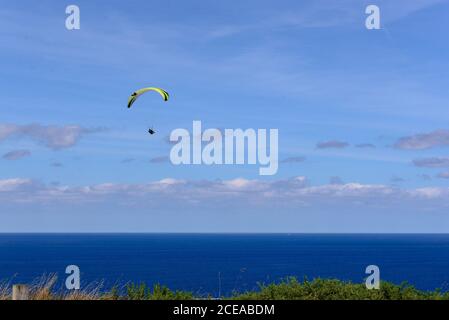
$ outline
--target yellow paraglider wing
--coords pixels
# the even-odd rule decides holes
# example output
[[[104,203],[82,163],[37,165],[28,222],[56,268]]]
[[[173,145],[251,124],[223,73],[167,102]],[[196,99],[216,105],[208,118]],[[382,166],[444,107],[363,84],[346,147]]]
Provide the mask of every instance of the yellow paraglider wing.
[[[166,91],[160,88],[153,87],[150,87],[146,88],[140,89],[132,93],[128,100],[128,108],[130,108],[140,95],[144,94],[146,92],[150,91],[154,91],[160,94],[164,100],[164,101],[168,101],[169,95]]]

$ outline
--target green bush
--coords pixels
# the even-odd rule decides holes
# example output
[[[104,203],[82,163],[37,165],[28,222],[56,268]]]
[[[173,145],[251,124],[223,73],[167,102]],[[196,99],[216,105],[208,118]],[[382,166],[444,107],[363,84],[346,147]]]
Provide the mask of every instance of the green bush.
[[[356,284],[333,279],[316,279],[312,281],[305,279],[302,283],[298,282],[296,278],[288,278],[278,283],[266,284],[259,284],[259,290],[237,294],[235,292],[231,299],[270,300],[430,300],[428,299],[436,300],[449,299],[449,293],[443,293],[438,290],[430,292],[421,291],[408,284],[397,285],[386,282],[381,282],[379,290],[368,290],[364,284]]]
[[[166,286],[162,286],[158,284],[154,285],[152,291],[147,285],[143,283],[138,285],[132,284],[128,284],[126,289],[127,293],[127,299],[132,300],[190,300],[195,298],[192,293],[184,291],[172,291],[168,288]]]
[[[421,291],[406,283],[398,285],[387,282],[381,282],[379,290],[369,290],[362,284],[347,282],[335,279],[322,279],[318,278],[311,281],[305,279],[301,282],[292,276],[277,283],[265,284],[259,284],[257,289],[241,293],[235,292],[229,296],[221,297],[221,299],[252,300],[449,300],[449,292],[444,292],[440,290],[428,291]],[[131,283],[126,286],[124,291],[116,285],[108,292],[101,291],[101,285],[88,286],[86,290],[70,292],[54,292],[50,284],[54,283],[53,277],[52,280],[40,281],[37,285],[31,286],[31,299],[36,300],[142,300],[178,300],[213,299],[211,295],[200,295],[185,291],[172,291],[168,287],[157,284],[149,288],[145,283],[135,284]],[[10,285],[5,285],[0,292],[0,300],[11,299]]]

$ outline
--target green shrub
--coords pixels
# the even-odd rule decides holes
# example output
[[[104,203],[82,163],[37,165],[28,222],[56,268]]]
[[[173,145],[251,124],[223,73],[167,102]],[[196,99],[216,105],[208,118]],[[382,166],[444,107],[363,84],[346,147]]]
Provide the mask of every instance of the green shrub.
[[[192,293],[184,291],[171,291],[168,287],[157,284],[153,286],[153,291],[143,283],[138,285],[132,284],[127,284],[127,299],[132,300],[190,300],[195,298]]]
[[[430,292],[421,291],[408,284],[395,285],[387,282],[381,282],[379,290],[368,290],[364,284],[356,284],[333,279],[322,279],[318,278],[312,281],[305,279],[302,283],[298,282],[296,278],[287,278],[279,283],[266,284],[259,284],[259,290],[245,292],[240,294],[234,293],[231,299],[270,300],[367,300],[426,300],[430,299],[435,300],[449,299],[449,293],[443,293],[438,290]]]

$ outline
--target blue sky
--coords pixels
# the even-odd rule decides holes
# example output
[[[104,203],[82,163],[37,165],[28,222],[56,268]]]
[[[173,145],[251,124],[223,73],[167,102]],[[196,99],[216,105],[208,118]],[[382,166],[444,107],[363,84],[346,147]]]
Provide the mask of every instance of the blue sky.
[[[71,3],[48,1],[5,2],[0,10],[0,96],[0,232],[45,231],[257,232],[448,232],[449,179],[448,44],[445,32],[449,26],[449,1],[284,1],[281,5],[275,1],[214,2],[204,1],[168,1],[162,6],[154,1],[74,1],[81,9],[81,30],[69,31],[65,28],[65,7]],[[258,166],[174,166],[164,160],[171,152],[167,137],[174,128],[191,128],[193,120],[201,120],[204,128],[279,128],[279,171],[273,177],[258,176]],[[156,95],[146,95],[133,110],[126,110],[127,97],[133,90],[147,86],[160,86],[170,92],[171,100],[163,105]],[[365,25],[365,6],[377,4],[381,11],[381,30],[366,30]],[[149,126],[154,126],[158,133],[151,137],[145,132]]]

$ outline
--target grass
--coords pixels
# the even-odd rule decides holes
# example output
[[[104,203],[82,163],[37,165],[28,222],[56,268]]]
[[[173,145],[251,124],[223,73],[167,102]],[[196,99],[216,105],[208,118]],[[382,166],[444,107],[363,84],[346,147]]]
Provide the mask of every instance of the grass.
[[[305,280],[301,282],[291,276],[277,283],[265,284],[259,284],[258,289],[241,293],[235,291],[231,296],[221,297],[221,299],[246,300],[449,300],[449,292],[443,292],[439,290],[431,291],[421,291],[408,284],[397,285],[386,282],[382,282],[379,290],[367,290],[364,285],[332,279],[315,279],[311,281]],[[211,296],[201,296],[185,291],[174,291],[164,286],[157,284],[150,288],[145,284],[127,284],[121,287],[116,286],[109,291],[102,291],[103,283],[93,283],[81,290],[71,291],[54,288],[58,278],[54,273],[35,280],[30,286],[30,299],[35,300],[180,300],[211,299]],[[11,281],[2,281],[0,285],[0,300],[11,300]]]

